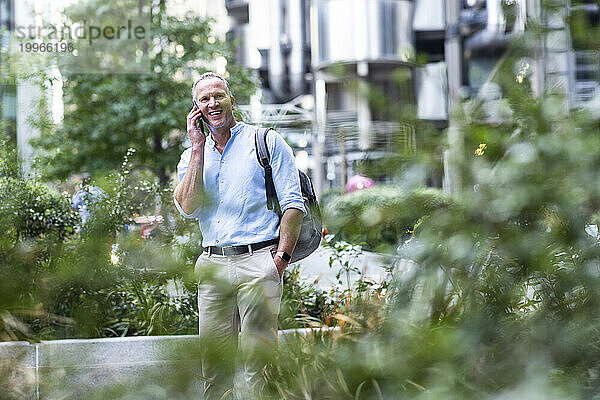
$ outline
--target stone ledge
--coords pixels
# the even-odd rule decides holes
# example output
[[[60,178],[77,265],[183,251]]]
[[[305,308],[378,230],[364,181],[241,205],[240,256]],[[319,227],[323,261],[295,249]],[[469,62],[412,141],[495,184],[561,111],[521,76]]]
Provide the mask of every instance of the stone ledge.
[[[44,341],[40,343],[16,342],[0,342],[0,392],[9,393],[21,399],[73,399],[85,397],[91,393],[102,393],[103,390],[115,385],[133,388],[138,381],[150,379],[159,388],[173,387],[174,382],[182,378],[177,375],[183,370],[196,377],[187,382],[189,394],[197,394],[201,384],[197,378],[200,374],[199,352],[194,351],[194,346],[198,344],[198,335],[177,335],[175,336],[145,336],[135,337]],[[339,331],[339,328],[307,328],[278,331],[279,340],[283,343],[295,336],[321,335]]]

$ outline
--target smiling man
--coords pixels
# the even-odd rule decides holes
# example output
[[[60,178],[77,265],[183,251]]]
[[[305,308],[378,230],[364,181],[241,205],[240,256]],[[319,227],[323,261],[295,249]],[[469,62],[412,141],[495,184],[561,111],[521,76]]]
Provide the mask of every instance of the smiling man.
[[[296,244],[305,210],[301,194],[299,178],[292,151],[280,135],[273,131],[269,132],[267,140],[276,191],[282,212],[281,220],[273,210],[267,210],[264,168],[258,163],[254,142],[256,127],[235,120],[233,113],[235,101],[228,83],[224,78],[210,72],[202,75],[193,85],[192,94],[195,104],[187,117],[187,130],[192,146],[184,152],[178,165],[179,182],[174,192],[175,204],[182,215],[188,218],[198,218],[203,238],[202,242],[203,250],[196,263],[196,271],[214,270],[216,279],[202,280],[198,286],[199,335],[210,341],[212,357],[203,358],[204,399],[220,398],[224,393],[231,393],[235,368],[234,357],[227,356],[237,345],[238,333],[241,329],[241,344],[244,356],[244,379],[250,391],[258,394],[262,385],[261,372],[265,352],[275,351],[277,342],[277,322],[282,292],[282,275]],[[210,132],[207,137],[197,122],[201,118]],[[215,355],[221,354],[227,359],[215,360]]]

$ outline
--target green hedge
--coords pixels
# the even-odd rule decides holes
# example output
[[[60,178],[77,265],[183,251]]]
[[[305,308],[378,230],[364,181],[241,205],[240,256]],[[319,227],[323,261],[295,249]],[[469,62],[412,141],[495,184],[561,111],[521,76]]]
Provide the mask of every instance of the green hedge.
[[[395,187],[377,187],[338,196],[328,196],[323,207],[325,224],[330,233],[335,234],[337,238],[352,243],[366,242],[365,249],[372,250],[386,251],[392,246],[397,246],[403,237],[408,236],[420,218],[429,215],[435,211],[449,207],[453,204],[450,198],[438,189],[430,188],[422,188],[407,192]]]

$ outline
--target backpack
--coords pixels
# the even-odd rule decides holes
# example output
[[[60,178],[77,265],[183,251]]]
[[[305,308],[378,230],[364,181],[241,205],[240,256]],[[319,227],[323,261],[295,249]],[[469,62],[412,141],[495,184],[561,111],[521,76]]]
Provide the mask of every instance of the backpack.
[[[301,188],[301,193],[303,197],[305,208],[307,212],[303,219],[301,229],[296,246],[291,256],[291,263],[301,260],[311,254],[319,247],[322,235],[322,223],[320,210],[311,180],[303,171],[298,170]],[[272,171],[270,164],[270,155],[268,151],[266,140],[267,132],[273,128],[264,128],[262,129],[257,129],[255,135],[255,148],[259,164],[265,169],[265,183],[267,202],[267,209],[272,210],[278,214],[280,218],[282,214],[273,180]]]

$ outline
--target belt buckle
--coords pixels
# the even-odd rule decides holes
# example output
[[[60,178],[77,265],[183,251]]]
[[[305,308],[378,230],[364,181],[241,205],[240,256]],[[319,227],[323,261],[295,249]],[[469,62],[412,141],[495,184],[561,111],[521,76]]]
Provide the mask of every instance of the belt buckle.
[[[223,246],[222,249],[221,255],[225,256],[226,255],[225,252],[227,248],[233,248],[236,246],[230,245],[226,246]]]

